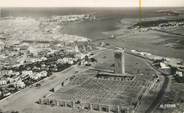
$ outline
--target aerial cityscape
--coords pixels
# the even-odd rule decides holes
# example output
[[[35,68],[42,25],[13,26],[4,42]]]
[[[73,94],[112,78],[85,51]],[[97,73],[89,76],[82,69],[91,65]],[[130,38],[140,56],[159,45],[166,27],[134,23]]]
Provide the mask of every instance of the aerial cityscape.
[[[165,7],[143,8],[141,14],[139,8],[124,8],[120,7],[116,8],[98,7],[94,8],[80,7],[76,8],[72,7],[68,8],[18,8],[4,7],[0,9],[0,113],[184,113],[184,19],[184,8],[180,7]]]

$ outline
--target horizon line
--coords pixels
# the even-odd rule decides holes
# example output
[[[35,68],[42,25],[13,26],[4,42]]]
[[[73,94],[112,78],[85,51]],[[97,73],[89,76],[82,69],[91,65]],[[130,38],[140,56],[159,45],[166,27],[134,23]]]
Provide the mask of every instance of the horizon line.
[[[109,6],[89,6],[91,7],[87,6],[63,6],[65,7],[61,6],[0,6],[0,8],[139,8],[139,6],[111,6],[113,7]],[[184,6],[142,6],[142,8],[184,8]]]

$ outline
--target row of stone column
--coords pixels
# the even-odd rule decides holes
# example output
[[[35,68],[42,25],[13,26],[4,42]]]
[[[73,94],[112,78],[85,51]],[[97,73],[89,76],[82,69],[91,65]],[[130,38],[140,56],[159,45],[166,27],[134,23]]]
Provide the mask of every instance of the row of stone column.
[[[104,76],[99,76],[97,77],[98,79],[109,80],[122,81],[130,81],[134,79],[134,77],[132,76],[125,76],[119,77],[115,76],[115,77],[110,76],[112,77]]]
[[[78,103],[71,101],[61,101],[46,99],[39,99],[38,103],[41,104],[55,106],[68,107],[72,108],[76,108],[90,110],[99,111],[115,113],[129,113],[129,110],[128,109],[123,107],[123,108],[117,105],[103,105],[99,104],[83,103]]]
[[[83,109],[93,110],[98,111],[108,112],[115,113],[128,113],[128,109],[123,107],[121,108],[120,106],[116,105],[106,105],[96,104],[84,103],[82,107],[83,107]]]

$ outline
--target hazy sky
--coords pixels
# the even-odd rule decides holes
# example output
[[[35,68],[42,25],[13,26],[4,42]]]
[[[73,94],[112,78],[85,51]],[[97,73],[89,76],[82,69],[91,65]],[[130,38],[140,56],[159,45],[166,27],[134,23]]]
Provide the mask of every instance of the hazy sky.
[[[103,7],[101,6],[108,7],[135,7],[139,6],[139,0],[0,0],[0,7]],[[142,0],[143,7],[144,6],[149,7],[149,6],[153,7],[154,6],[162,7],[173,6],[183,6],[184,8],[184,0]]]

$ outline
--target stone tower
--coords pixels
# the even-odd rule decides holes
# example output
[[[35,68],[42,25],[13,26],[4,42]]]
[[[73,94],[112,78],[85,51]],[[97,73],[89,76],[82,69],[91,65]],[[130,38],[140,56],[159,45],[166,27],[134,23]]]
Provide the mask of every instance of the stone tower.
[[[125,74],[125,63],[124,56],[125,58],[124,53],[125,50],[123,49],[117,49],[119,50],[115,50],[114,54],[115,66],[115,73],[120,74]]]

